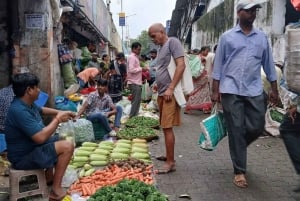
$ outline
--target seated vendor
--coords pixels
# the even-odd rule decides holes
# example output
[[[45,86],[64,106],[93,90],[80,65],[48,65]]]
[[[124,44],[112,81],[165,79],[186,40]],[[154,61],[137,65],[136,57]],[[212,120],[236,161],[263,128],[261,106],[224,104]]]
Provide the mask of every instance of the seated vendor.
[[[59,124],[75,117],[73,113],[69,111],[60,111],[55,109],[44,107],[39,107],[33,102],[38,99],[40,91],[38,86],[39,82],[39,78],[35,75],[31,73],[26,73],[22,74],[13,75],[12,83],[13,91],[16,97],[14,98],[8,111],[5,123],[5,131],[7,147],[7,153],[8,159],[11,163],[13,168],[20,170],[47,169],[46,176],[48,183],[52,182],[52,190],[49,195],[51,200],[61,200],[65,195],[64,189],[61,186],[62,179],[68,164],[73,154],[74,148],[73,142],[64,140],[58,141],[57,136],[52,136]],[[42,120],[41,114],[46,115],[50,115],[54,117],[46,127]],[[55,169],[54,174],[53,173],[53,168]]]
[[[93,121],[97,120],[103,127],[106,132],[110,136],[115,136],[117,131],[119,130],[121,117],[122,115],[122,108],[121,110],[116,107],[113,102],[110,96],[106,93],[107,91],[107,80],[101,79],[100,78],[97,82],[97,91],[90,93],[86,100],[83,104],[77,115],[77,119],[78,118],[85,112],[87,116],[87,119],[93,122]],[[109,117],[115,114],[115,118],[114,127],[112,128],[110,127],[109,122]]]
[[[95,83],[94,83],[97,78],[97,77],[101,75],[101,69],[99,68],[92,67],[84,70],[77,74],[77,79],[78,83],[80,86],[80,88],[85,88],[89,86],[89,85],[94,86]]]

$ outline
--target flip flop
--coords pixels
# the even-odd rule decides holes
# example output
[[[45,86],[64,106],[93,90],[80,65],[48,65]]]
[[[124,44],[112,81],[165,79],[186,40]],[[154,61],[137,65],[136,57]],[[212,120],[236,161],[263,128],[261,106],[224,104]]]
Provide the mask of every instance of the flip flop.
[[[167,167],[169,166],[165,166],[161,168],[156,170],[156,172],[155,170],[156,174],[166,174],[171,173],[176,171],[176,168],[173,166],[171,166]]]
[[[49,201],[62,201],[63,199],[66,195],[67,194],[60,195],[60,196],[55,193],[56,192],[51,191],[49,195]]]
[[[248,186],[248,184],[244,176],[244,178],[238,178],[237,174],[234,178],[233,182],[237,187],[242,188],[247,188]]]
[[[154,158],[157,160],[162,161],[166,161],[167,160],[166,156],[158,156]]]

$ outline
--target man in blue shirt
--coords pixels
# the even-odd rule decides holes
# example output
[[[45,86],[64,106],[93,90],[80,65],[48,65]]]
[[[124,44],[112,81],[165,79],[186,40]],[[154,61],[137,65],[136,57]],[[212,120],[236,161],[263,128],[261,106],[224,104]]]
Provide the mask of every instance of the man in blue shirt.
[[[14,93],[16,97],[13,101],[8,111],[5,123],[5,131],[7,147],[7,154],[8,158],[11,163],[13,168],[21,170],[40,169],[48,169],[48,176],[51,175],[49,172],[53,174],[53,166],[55,170],[53,177],[53,181],[52,190],[49,196],[53,200],[60,200],[66,195],[61,185],[62,179],[68,164],[73,154],[74,146],[73,142],[64,140],[58,141],[57,137],[52,136],[59,123],[67,121],[76,116],[72,112],[66,111],[60,111],[45,107],[39,107],[33,102],[38,99],[40,91],[38,86],[39,80],[34,74],[28,73],[23,74],[18,74],[13,76],[12,84]],[[55,116],[49,125],[45,126],[42,121],[41,114]]]
[[[278,98],[276,75],[272,54],[267,37],[263,32],[253,27],[253,23],[256,17],[257,10],[262,6],[253,0],[240,0],[237,5],[237,15],[239,19],[239,23],[233,28],[225,32],[220,38],[216,54],[212,76],[213,80],[212,95],[212,101],[221,101],[223,107],[225,120],[228,132],[230,153],[233,164],[234,172],[234,184],[239,187],[244,188],[248,186],[245,175],[246,171],[247,146],[259,137],[262,133],[264,129],[265,119],[266,102],[262,84],[260,71],[262,66],[271,85],[271,90],[269,94],[270,103],[277,104]]]

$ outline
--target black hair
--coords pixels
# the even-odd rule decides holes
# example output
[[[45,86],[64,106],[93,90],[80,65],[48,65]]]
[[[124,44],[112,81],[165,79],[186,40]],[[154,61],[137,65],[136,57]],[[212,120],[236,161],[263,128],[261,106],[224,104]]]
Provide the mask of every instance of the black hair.
[[[126,58],[125,57],[125,56],[123,52],[119,52],[118,54],[117,52],[116,59]]]
[[[131,46],[131,49],[135,49],[142,46],[139,42],[133,42]]]
[[[202,48],[201,46],[200,52],[202,52],[206,50],[210,51],[210,47],[208,46],[203,46]]]
[[[16,96],[17,97],[23,97],[28,87],[32,88],[36,86],[38,86],[39,82],[40,82],[39,78],[35,75],[31,73],[20,73],[22,74],[17,74],[12,77],[12,84],[14,93]]]
[[[100,86],[107,86],[108,83],[106,79],[100,79],[98,80],[97,81],[97,85]]]
[[[153,49],[149,52],[152,53],[156,53],[157,55],[157,50],[155,49]]]
[[[103,54],[102,56],[102,60],[104,60],[104,58],[108,56],[108,54]]]

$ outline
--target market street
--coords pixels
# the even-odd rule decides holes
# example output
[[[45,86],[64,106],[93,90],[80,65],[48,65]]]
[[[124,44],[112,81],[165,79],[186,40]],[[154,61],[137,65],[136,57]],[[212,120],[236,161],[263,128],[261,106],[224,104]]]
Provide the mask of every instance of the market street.
[[[300,200],[299,195],[297,199],[292,190],[297,184],[297,176],[289,158],[283,142],[280,138],[269,137],[261,138],[254,142],[248,149],[248,170],[247,175],[249,187],[245,189],[240,189],[233,184],[233,169],[229,153],[227,137],[219,144],[215,150],[211,152],[203,150],[197,145],[200,127],[199,124],[200,120],[208,116],[199,111],[193,111],[192,115],[181,114],[183,123],[181,127],[175,128],[176,141],[175,148],[176,172],[165,175],[156,175],[157,184],[160,191],[169,195],[170,201],[189,200],[178,197],[183,194],[189,194],[192,201],[216,201],[220,200],[225,201],[289,201]],[[163,154],[164,148],[163,137],[157,142],[153,143],[151,147],[152,155],[157,156]],[[153,158],[156,167],[163,164]]]
[[[176,172],[164,175],[155,175],[157,186],[161,192],[169,195],[170,201],[174,201],[189,200],[185,198],[179,198],[180,195],[185,194],[190,195],[192,201],[256,201],[293,201],[297,200],[291,190],[297,185],[297,176],[293,168],[282,141],[280,138],[267,137],[258,139],[248,149],[248,171],[247,175],[249,186],[246,190],[235,187],[232,181],[233,177],[231,162],[228,150],[228,142],[226,137],[215,150],[211,152],[200,149],[197,144],[199,133],[199,124],[200,120],[208,116],[199,111],[194,111],[191,115],[182,114],[182,119],[183,123],[181,127],[175,128],[176,138],[176,146],[175,150],[176,156]],[[164,151],[163,136],[157,141],[152,142],[150,148],[152,157],[163,154],[162,149]],[[0,192],[8,192],[9,184],[8,177],[0,176]],[[156,168],[164,163],[152,158]],[[7,200],[7,194],[0,194],[0,200]]]

